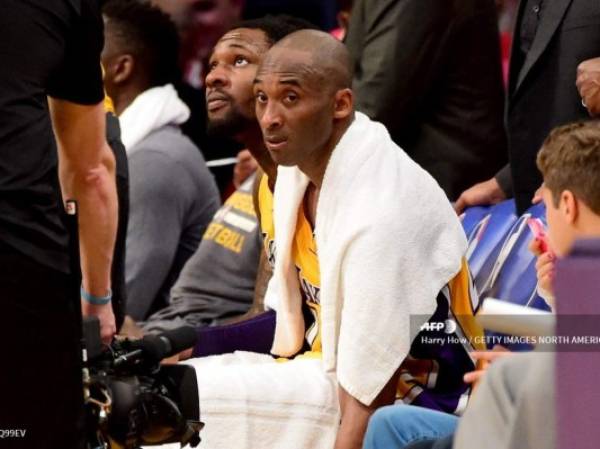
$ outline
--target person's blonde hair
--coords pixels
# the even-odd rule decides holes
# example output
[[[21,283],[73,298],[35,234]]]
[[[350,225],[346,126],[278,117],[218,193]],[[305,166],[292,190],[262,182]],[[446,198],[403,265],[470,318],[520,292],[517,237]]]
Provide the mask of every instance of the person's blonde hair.
[[[581,122],[565,125],[554,129],[546,139],[537,156],[537,165],[543,176],[545,186],[551,191],[555,205],[557,207],[562,191],[569,190],[595,213],[600,215],[600,126],[599,122],[589,122]]]

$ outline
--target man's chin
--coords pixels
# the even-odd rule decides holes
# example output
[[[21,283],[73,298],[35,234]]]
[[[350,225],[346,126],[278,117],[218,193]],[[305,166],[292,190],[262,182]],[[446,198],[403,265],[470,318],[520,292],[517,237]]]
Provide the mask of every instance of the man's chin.
[[[209,119],[207,125],[207,135],[214,137],[232,137],[239,132],[233,124],[229,121],[212,118],[209,115]]]
[[[218,126],[222,126],[224,124],[229,121],[228,113],[229,109],[226,105],[212,111],[207,108],[207,116],[209,124],[214,124]]]
[[[233,114],[227,112],[223,114],[216,114],[208,113],[207,132],[208,135],[214,137],[220,137],[233,138],[241,132],[245,131],[249,121],[242,116]]]
[[[278,152],[275,152],[269,151],[271,158],[276,164],[281,166],[288,167],[296,166],[297,164],[293,161],[292,161],[284,155]]]

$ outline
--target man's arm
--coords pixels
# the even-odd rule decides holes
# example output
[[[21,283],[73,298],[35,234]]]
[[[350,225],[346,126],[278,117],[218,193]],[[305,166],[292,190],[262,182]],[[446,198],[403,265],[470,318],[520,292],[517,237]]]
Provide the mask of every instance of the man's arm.
[[[553,353],[539,353],[534,351],[527,353],[518,353],[495,361],[488,370],[479,386],[472,396],[455,433],[455,447],[471,449],[480,448],[547,448],[556,447],[553,441],[555,437],[554,426],[546,424],[554,422],[554,396],[555,362]]]
[[[259,263],[254,292],[254,299],[251,311],[255,314],[264,312],[264,300],[269,282],[272,276],[272,269],[267,259],[265,251],[261,249]]]
[[[272,276],[272,269],[268,261],[264,247],[260,251],[260,256],[255,285],[253,303],[250,309],[242,316],[233,318],[225,324],[231,324],[243,322],[265,312],[264,303],[264,298],[267,290],[268,284]],[[259,166],[256,172],[252,195],[255,212],[257,218],[258,226],[260,226],[261,218],[259,203],[259,189],[262,177],[265,174]]]
[[[264,249],[261,248],[260,256],[255,285],[253,303],[250,309],[244,314],[226,321],[224,324],[232,324],[244,322],[252,318],[265,312],[264,299],[267,290],[268,284],[272,276],[272,270],[268,262]]]
[[[370,416],[380,407],[387,405],[393,404],[396,394],[396,388],[398,381],[399,369],[392,377],[381,392],[369,406],[363,404],[348,393],[340,385],[338,389],[340,405],[342,416],[340,427],[338,432],[334,449],[360,449],[363,443],[363,439],[365,434]]]
[[[50,112],[58,145],[60,182],[63,198],[77,200],[78,206],[79,232],[83,289],[94,296],[106,296],[111,288],[110,278],[117,224],[118,205],[115,182],[115,160],[105,138],[105,113],[102,103],[90,106],[79,105],[67,101],[49,98]],[[115,322],[111,304],[97,306],[82,300],[82,310],[84,315],[95,315],[99,317],[101,325],[101,334],[104,341],[109,341],[115,332]]]
[[[512,191],[512,181],[510,175],[510,166],[507,165],[497,173],[496,176],[486,181],[481,182],[474,185],[463,192],[454,204],[454,208],[457,214],[461,214],[466,208],[474,206],[484,206],[496,204],[512,196],[512,193],[506,193]]]

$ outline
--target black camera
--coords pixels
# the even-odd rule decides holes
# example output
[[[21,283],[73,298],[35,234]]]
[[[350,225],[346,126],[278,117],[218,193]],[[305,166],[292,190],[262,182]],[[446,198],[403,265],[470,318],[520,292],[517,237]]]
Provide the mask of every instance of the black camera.
[[[197,338],[194,329],[187,327],[177,329],[158,335],[149,335],[140,340],[116,339],[108,346],[101,344],[99,324],[96,318],[86,318],[83,325],[84,347],[84,392],[88,448],[134,449],[144,445],[154,445],[180,442],[182,447],[188,444],[195,448],[200,442],[199,432],[203,425],[200,421],[200,416],[196,374],[192,367],[181,365],[161,365],[160,361],[192,346]]]

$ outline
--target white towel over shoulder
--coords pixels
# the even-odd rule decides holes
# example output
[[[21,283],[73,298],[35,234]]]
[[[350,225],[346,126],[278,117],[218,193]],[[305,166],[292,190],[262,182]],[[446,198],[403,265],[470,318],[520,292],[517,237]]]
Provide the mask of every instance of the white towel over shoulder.
[[[385,127],[358,112],[354,121],[335,148],[326,171],[319,199],[315,231],[321,278],[322,337],[324,370],[335,372],[342,387],[364,404],[370,404],[390,378],[408,353],[412,340],[409,323],[411,315],[430,316],[436,308],[436,297],[443,286],[459,272],[466,247],[466,241],[458,219],[444,193],[432,177],[413,161],[391,139]],[[277,322],[273,353],[286,356],[296,353],[302,345],[304,332],[298,276],[291,257],[291,246],[299,208],[308,183],[307,177],[295,167],[280,167],[274,195],[274,209],[276,260],[274,278],[278,293]]]

